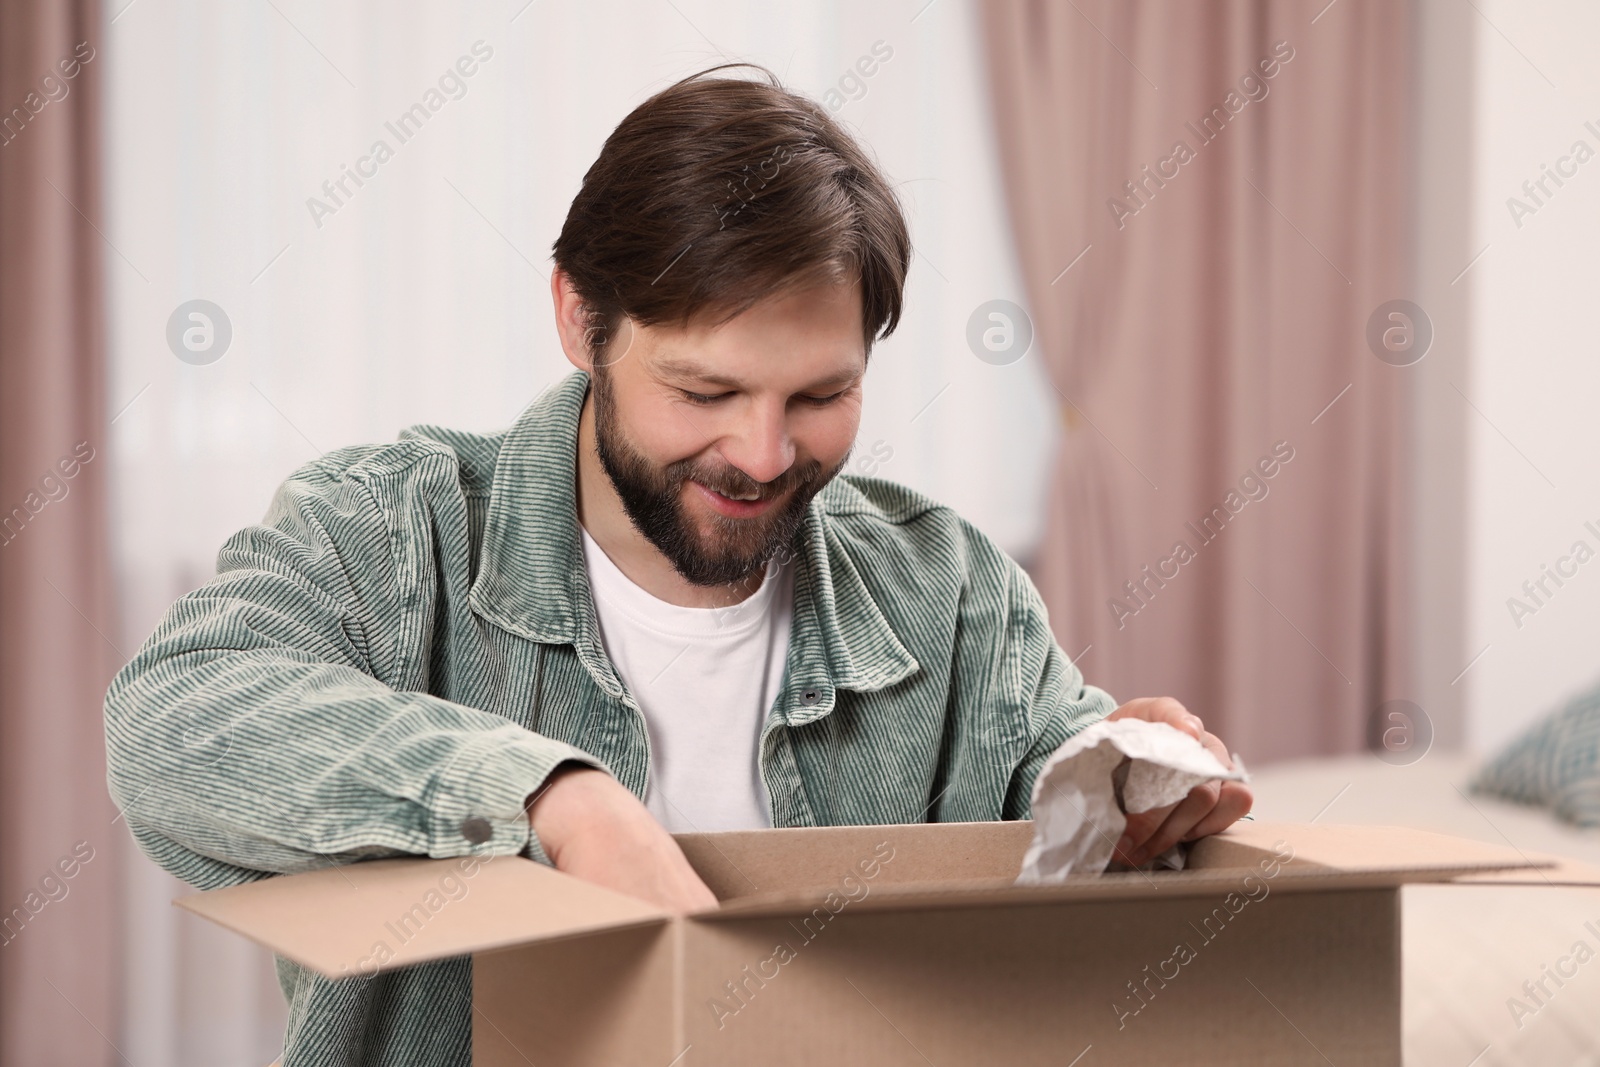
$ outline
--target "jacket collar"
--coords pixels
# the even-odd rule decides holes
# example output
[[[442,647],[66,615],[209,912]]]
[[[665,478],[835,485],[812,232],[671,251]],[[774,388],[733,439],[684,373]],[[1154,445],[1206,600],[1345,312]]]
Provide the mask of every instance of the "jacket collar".
[[[579,538],[575,476],[577,429],[590,378],[580,370],[554,384],[529,406],[506,435],[496,460],[478,570],[468,598],[475,613],[503,628],[535,642],[572,644],[598,685],[619,699],[624,689],[603,650]],[[826,504],[832,485],[814,497],[795,540],[795,592],[786,686],[778,702],[792,726],[811,721],[833,709],[835,688],[870,692],[900,681],[918,669],[916,661],[897,637],[831,524]]]

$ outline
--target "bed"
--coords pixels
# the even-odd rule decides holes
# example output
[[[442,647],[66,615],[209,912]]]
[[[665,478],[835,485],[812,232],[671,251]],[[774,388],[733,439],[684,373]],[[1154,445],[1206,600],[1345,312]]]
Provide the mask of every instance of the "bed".
[[[1407,1067],[1597,1067],[1600,1063],[1600,887],[1414,886],[1403,889],[1403,1038]],[[1255,815],[1262,820],[1412,826],[1600,865],[1600,830],[1581,830],[1559,822],[1543,811],[1466,794],[1466,784],[1479,761],[1437,751],[1408,766],[1393,766],[1369,755],[1280,763],[1254,772]],[[1574,950],[1581,940],[1588,952]]]

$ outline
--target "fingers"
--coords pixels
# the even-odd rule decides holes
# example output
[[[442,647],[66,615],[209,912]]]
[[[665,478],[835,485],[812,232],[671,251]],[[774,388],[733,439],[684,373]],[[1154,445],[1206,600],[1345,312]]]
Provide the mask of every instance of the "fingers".
[[[680,914],[715,908],[719,903],[716,897],[678,849],[677,858],[677,872],[669,906]]]
[[[1179,701],[1169,697],[1138,698],[1122,705],[1109,715],[1109,720],[1135,718],[1151,722],[1161,722],[1180,730],[1199,740],[1203,739],[1203,724],[1200,718],[1187,710]]]
[[[1201,743],[1225,768],[1232,770],[1234,766],[1232,758],[1226,747],[1217,736],[1203,730],[1200,739]]]
[[[674,884],[664,886],[657,902],[679,915],[715,908],[718,903],[717,898],[692,869],[687,869],[684,876],[673,880]]]
[[[1249,812],[1253,804],[1253,794],[1248,785],[1236,782],[1222,782],[1218,801],[1215,806],[1194,825],[1182,839],[1186,841],[1191,841],[1220,832]]]
[[[1164,807],[1127,814],[1125,832],[1115,845],[1116,858],[1131,866],[1140,865],[1133,858],[1141,848],[1161,827],[1178,805],[1169,805]]]
[[[677,844],[641,801],[607,773],[584,767],[553,776],[548,786],[529,798],[530,826],[557,869],[578,878],[655,904],[679,915],[715,908],[718,902]]]
[[[1212,784],[1218,788],[1215,802],[1178,840],[1191,841],[1220,832],[1248,813],[1253,805],[1253,794],[1248,785],[1239,782],[1223,781]],[[1234,766],[1233,759],[1219,738],[1208,732],[1203,735],[1202,743],[1223,765],[1231,770]]]
[[[1137,698],[1118,707],[1108,718],[1113,720],[1135,718],[1151,722],[1165,723],[1195,738],[1228,769],[1234,768],[1231,754],[1217,736],[1206,731],[1202,719],[1188,710],[1178,701],[1169,697]]]
[[[1157,829],[1141,844],[1135,847],[1132,857],[1133,865],[1140,866],[1171,848],[1214,809],[1220,794],[1220,784],[1213,781],[1194,787],[1180,803],[1173,807]]]
[[[1247,785],[1231,781],[1212,782],[1195,787],[1179,804],[1128,815],[1126,830],[1115,846],[1116,858],[1132,866],[1140,866],[1182,841],[1192,841],[1221,831],[1250,811],[1254,796]],[[1222,765],[1231,770],[1235,766],[1231,755],[1218,736],[1205,731],[1203,721],[1171,697],[1136,698],[1118,707],[1108,719],[1133,719],[1164,723],[1197,739]]]
[[[717,907],[718,900],[691,864],[679,844],[650,816],[647,825],[641,827],[641,835],[649,845],[625,860],[614,855],[607,859],[619,864],[618,877],[642,875],[648,879],[648,890],[639,894],[679,915]]]
[[[1142,866],[1180,842],[1189,842],[1220,832],[1249,812],[1253,803],[1253,793],[1246,784],[1228,781],[1214,781],[1195,787],[1179,804],[1129,815],[1127,829],[1116,845],[1116,858],[1132,867]]]

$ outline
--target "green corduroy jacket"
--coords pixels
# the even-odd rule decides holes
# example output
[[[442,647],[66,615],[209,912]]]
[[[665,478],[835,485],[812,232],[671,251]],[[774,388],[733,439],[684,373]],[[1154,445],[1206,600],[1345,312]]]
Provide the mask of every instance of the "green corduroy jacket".
[[[109,788],[141,850],[170,873],[201,889],[380,856],[545,856],[522,808],[550,771],[567,759],[600,765],[643,798],[651,766],[643,714],[603,651],[581,551],[575,493],[575,437],[589,377],[577,372],[553,385],[506,431],[486,436],[418,426],[390,444],[344,448],[306,465],[284,482],[263,522],[238,532],[220,550],[217,577],[178,601],[110,688],[105,705]],[[1019,566],[953,511],[895,483],[841,475],[816,496],[795,539],[794,613],[785,676],[761,735],[759,762],[775,827],[1027,818],[1034,776],[1056,746],[1115,707],[1107,693],[1086,683],[1051,635],[1041,598]],[[471,959],[464,958],[331,981],[280,958],[277,971],[289,1004],[284,1067],[372,1064],[453,1067],[470,1063]]]

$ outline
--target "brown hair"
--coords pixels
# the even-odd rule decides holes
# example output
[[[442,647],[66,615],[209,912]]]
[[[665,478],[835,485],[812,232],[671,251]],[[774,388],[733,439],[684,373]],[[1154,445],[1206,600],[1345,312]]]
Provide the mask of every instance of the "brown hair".
[[[569,276],[589,315],[591,348],[597,357],[624,314],[642,324],[684,324],[703,314],[721,323],[785,288],[820,281],[860,281],[866,345],[891,334],[899,320],[912,245],[896,194],[863,148],[815,102],[786,89],[768,69],[751,64],[723,64],[687,77],[644,101],[615,128],[587,173],[553,248],[555,263]],[[709,75],[737,66],[765,74],[766,82]]]

